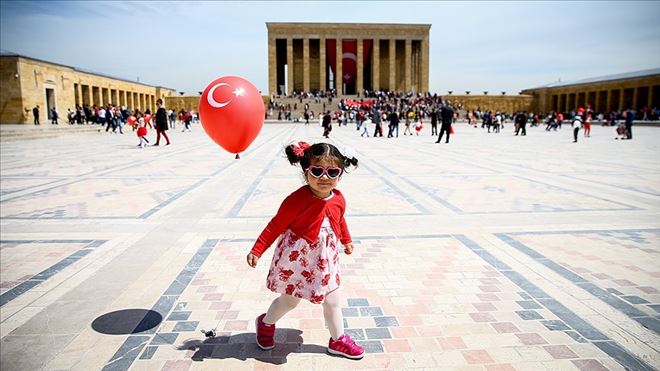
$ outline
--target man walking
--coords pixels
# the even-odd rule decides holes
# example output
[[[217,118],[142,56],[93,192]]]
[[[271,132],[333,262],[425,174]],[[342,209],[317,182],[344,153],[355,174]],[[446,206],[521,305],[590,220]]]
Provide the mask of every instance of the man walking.
[[[330,113],[330,111],[327,111],[322,120],[322,126],[324,129],[323,135],[325,138],[329,138],[329,135],[332,129],[332,127],[331,123],[332,119]]]
[[[625,124],[627,134],[627,138],[625,139],[631,140],[632,138],[632,129],[633,121],[635,120],[636,112],[631,108],[630,108],[626,111]]]
[[[519,135],[519,132],[522,131],[522,136],[526,135],[527,113],[526,111],[522,112],[518,112],[514,120],[515,120],[516,126],[517,127],[515,135]]]
[[[438,135],[437,127],[438,121],[438,113],[435,107],[433,107],[431,114],[431,135]]]
[[[446,132],[446,139],[445,143],[449,143],[449,141],[451,126],[454,114],[454,110],[448,105],[449,101],[444,105],[442,107],[440,113],[441,121],[442,119],[441,127],[438,139],[435,143],[440,143],[442,139],[444,133]]]
[[[54,125],[58,125],[58,113],[55,107],[53,107],[50,113],[51,113],[51,124]]]
[[[398,137],[399,131],[399,115],[397,111],[393,109],[393,111],[389,116],[389,120],[390,124],[389,125],[388,138],[392,138],[395,130],[396,130],[396,137]]]
[[[381,114],[380,110],[377,108],[373,110],[372,121],[375,125],[375,130],[373,136],[376,137],[378,136],[383,137],[382,123]]]
[[[39,116],[39,105],[36,105],[32,110],[33,115],[34,119],[34,125],[40,125]]]
[[[157,137],[156,142],[153,146],[159,146],[159,144],[161,133],[167,142],[166,145],[170,145],[171,144],[166,132],[168,129],[168,123],[167,112],[163,106],[163,102],[161,98],[157,100],[158,109],[156,113],[156,125]]]

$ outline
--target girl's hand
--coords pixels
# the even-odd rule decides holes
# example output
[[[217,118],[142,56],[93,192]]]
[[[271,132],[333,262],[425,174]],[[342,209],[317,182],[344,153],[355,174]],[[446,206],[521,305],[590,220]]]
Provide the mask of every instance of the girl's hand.
[[[344,245],[345,249],[344,252],[348,255],[349,255],[353,252],[353,248],[354,248],[352,243],[347,243],[349,244]]]
[[[255,268],[259,259],[257,256],[251,253],[250,252],[247,256],[247,263],[250,267]]]

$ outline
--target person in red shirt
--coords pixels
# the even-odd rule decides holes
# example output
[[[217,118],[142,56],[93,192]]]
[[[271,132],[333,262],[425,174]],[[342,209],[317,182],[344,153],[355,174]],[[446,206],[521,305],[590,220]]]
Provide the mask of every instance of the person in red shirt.
[[[342,193],[335,188],[346,168],[357,165],[357,159],[344,156],[334,145],[326,143],[308,144],[302,141],[297,144],[285,147],[287,158],[292,165],[300,163],[307,184],[301,187],[286,198],[275,215],[259,236],[247,257],[247,264],[254,268],[265,250],[279,237],[267,278],[267,287],[272,291],[281,295],[271,303],[267,312],[256,318],[256,334],[258,346],[264,350],[273,349],[274,342],[275,323],[304,299],[316,304],[322,304],[324,317],[330,333],[328,352],[353,359],[361,359],[365,351],[343,332],[343,318],[341,310],[341,297],[338,289],[341,282],[339,267],[339,246],[343,245],[345,254],[351,254],[354,247],[344,216],[346,203]]]

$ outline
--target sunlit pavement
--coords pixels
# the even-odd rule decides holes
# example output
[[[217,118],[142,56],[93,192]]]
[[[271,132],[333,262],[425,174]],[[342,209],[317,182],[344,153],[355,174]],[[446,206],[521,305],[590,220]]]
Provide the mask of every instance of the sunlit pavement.
[[[334,128],[329,141],[360,159],[359,168],[344,175],[339,185],[348,202],[347,219],[356,247],[354,254],[341,256],[343,304],[346,331],[368,350],[363,360],[353,361],[326,354],[328,335],[320,306],[305,302],[278,323],[275,349],[263,352],[255,345],[254,320],[276,296],[265,288],[265,279],[274,248],[267,251],[255,270],[246,266],[245,255],[284,197],[302,184],[301,170],[288,164],[281,149],[295,140],[322,141],[319,125],[268,124],[239,161],[210,141],[197,124],[191,132],[170,131],[173,145],[140,149],[135,134],[92,133],[49,139],[1,142],[1,369],[6,370],[128,370],[396,369],[519,370],[649,370],[660,366],[660,128],[634,127],[634,141],[615,140],[614,128],[594,126],[592,136],[573,144],[571,128],[547,133],[542,127],[528,128],[528,136],[514,136],[510,124],[498,135],[458,123],[449,144],[435,142],[427,125],[420,136],[403,136],[403,124],[397,139],[361,137],[354,125]],[[207,338],[200,331],[216,329],[216,336]]]

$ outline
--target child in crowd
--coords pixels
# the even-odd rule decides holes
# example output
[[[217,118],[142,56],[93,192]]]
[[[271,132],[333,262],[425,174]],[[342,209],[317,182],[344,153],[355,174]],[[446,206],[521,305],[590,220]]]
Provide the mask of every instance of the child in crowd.
[[[572,123],[574,139],[573,143],[577,143],[578,139],[578,135],[579,131],[582,127],[582,120],[581,116],[577,115],[575,115],[575,116]]]
[[[366,137],[369,137],[368,131],[369,125],[373,123],[371,119],[370,119],[367,115],[365,119],[362,123],[363,132],[361,133],[361,137],[365,136],[366,134]]]
[[[254,268],[263,252],[279,237],[276,250],[273,257],[267,279],[267,288],[281,295],[273,301],[267,311],[256,318],[256,340],[259,347],[265,350],[274,348],[275,323],[304,299],[316,304],[322,304],[324,317],[330,333],[328,353],[359,360],[364,354],[364,349],[358,345],[345,333],[341,308],[341,297],[338,290],[341,282],[339,267],[339,245],[343,244],[345,253],[350,255],[354,249],[344,216],[346,205],[343,195],[335,187],[347,167],[357,165],[358,159],[345,157],[333,144],[318,143],[311,146],[303,141],[297,144],[285,147],[287,158],[292,165],[300,163],[306,183],[286,198],[275,215],[260,235],[247,257],[247,264]]]
[[[141,148],[144,148],[149,142],[146,137],[147,133],[147,129],[144,118],[140,117],[138,120],[137,128],[137,135],[140,141],[141,142],[137,145]]]
[[[587,112],[585,115],[584,126],[584,137],[590,137],[591,128],[592,116],[591,112]]]
[[[420,132],[423,128],[423,125],[420,119],[418,118],[416,118],[415,121],[415,127],[416,133],[418,136]]]

